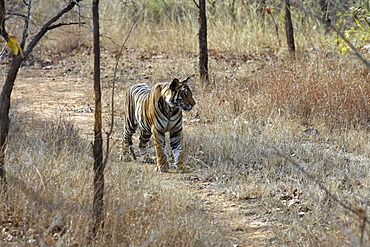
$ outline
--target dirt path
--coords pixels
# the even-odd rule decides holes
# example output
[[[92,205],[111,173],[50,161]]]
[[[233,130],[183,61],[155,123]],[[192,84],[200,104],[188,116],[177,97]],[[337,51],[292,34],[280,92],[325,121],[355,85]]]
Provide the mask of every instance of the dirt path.
[[[274,237],[273,227],[272,223],[258,217],[252,210],[256,205],[252,200],[250,203],[240,202],[228,198],[227,194],[218,191],[213,186],[211,182],[203,182],[198,180],[198,175],[194,173],[190,175],[192,181],[188,185],[191,191],[202,201],[206,208],[208,213],[210,213],[220,227],[221,226],[235,246],[271,246],[270,239]]]
[[[71,77],[59,76],[50,77],[30,76],[23,76],[17,82],[12,96],[13,106],[17,113],[23,116],[33,117],[43,119],[51,119],[55,120],[60,116],[67,116],[68,120],[72,121],[77,128],[81,129],[81,134],[85,136],[91,136],[91,131],[93,128],[93,107],[91,103],[93,94],[88,80],[75,76]],[[212,189],[212,183],[201,181],[196,173],[192,173],[186,174],[187,179],[180,179],[181,177],[168,173],[168,180],[176,179],[176,183],[185,183],[188,188],[202,201],[206,210],[214,219],[218,226],[222,227],[235,246],[269,246],[274,245],[269,241],[274,235],[273,229],[275,226],[253,214],[250,209],[258,205],[252,201],[249,203],[239,203],[227,198],[227,196]]]
[[[90,103],[93,99],[87,95],[93,95],[88,83],[84,78],[76,77],[65,77],[61,76],[45,77],[39,77],[30,76],[17,79],[12,96],[12,100],[13,108],[23,116],[28,117],[33,117],[41,119],[50,119],[57,120],[57,118],[62,117],[76,124],[76,127],[82,131],[82,135],[86,135],[91,134],[94,119],[93,112],[93,104]]]

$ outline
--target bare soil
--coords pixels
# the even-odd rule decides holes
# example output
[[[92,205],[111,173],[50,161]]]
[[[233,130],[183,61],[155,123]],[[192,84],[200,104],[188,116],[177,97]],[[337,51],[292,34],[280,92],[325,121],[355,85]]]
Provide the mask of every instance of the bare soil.
[[[193,182],[188,185],[191,189],[204,204],[207,212],[213,216],[216,225],[223,228],[224,231],[227,232],[228,236],[234,244],[234,246],[271,246],[271,240],[275,234],[273,230],[277,226],[253,213],[253,208],[259,206],[252,200],[246,204],[245,202],[240,202],[230,199],[225,193],[221,193],[211,189],[212,185],[210,182]],[[196,177],[196,174],[191,174],[195,177]]]
[[[93,99],[92,80],[87,78],[76,75],[66,75],[55,73],[48,67],[45,69],[39,69],[23,68],[19,74],[12,96],[12,109],[14,113],[27,118],[35,118],[57,120],[56,118],[62,116],[73,122],[75,127],[80,129],[81,136],[92,139],[94,117],[93,112]],[[173,173],[160,174],[166,177],[165,181],[169,181],[176,186],[185,186],[194,193],[199,200],[203,203],[205,212],[213,217],[215,226],[223,229],[231,240],[234,246],[269,246],[273,245],[273,239],[276,232],[281,226],[267,220],[257,214],[253,213],[253,209],[258,206],[258,199],[251,199],[241,201],[230,197],[225,192],[217,191],[210,181],[201,181],[199,171],[195,171],[190,173],[178,176]]]
[[[88,99],[86,93],[91,90],[89,81],[84,78],[73,76],[48,76],[47,70],[40,74],[30,70],[30,73],[26,73],[17,80],[12,96],[13,109],[23,116],[32,117],[42,119],[52,119],[56,120],[57,117],[63,117],[73,122],[83,135],[92,135],[94,117],[93,112],[94,106],[89,102],[94,99]]]

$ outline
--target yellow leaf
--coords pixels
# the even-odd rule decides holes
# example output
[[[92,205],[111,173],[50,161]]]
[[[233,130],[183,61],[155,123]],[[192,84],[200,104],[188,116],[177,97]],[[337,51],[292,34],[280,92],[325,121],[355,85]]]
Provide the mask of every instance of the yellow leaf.
[[[12,50],[13,54],[16,55],[20,54],[22,57],[23,59],[24,57],[23,50],[21,48],[18,44],[17,42],[17,38],[14,36],[10,36],[9,34],[8,38],[9,38],[7,42],[8,47]]]

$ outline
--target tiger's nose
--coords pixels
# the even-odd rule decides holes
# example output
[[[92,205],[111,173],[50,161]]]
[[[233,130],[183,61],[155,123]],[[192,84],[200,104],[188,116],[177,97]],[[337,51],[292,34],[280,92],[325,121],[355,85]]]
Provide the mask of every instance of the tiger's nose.
[[[195,102],[191,102],[190,105],[190,107],[189,107],[191,111],[193,108],[196,104]]]

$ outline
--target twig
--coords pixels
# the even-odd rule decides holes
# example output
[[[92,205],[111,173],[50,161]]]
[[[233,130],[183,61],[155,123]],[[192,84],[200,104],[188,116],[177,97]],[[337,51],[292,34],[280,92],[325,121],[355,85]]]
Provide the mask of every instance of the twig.
[[[10,12],[6,12],[6,14],[9,16],[4,19],[5,20],[11,19],[9,18],[12,16],[14,16],[19,17],[24,20],[26,20],[28,18],[28,22],[33,24],[36,28],[38,25],[28,17],[27,16],[28,15],[23,14]]]
[[[49,26],[48,29],[49,30],[51,30],[62,26],[71,25],[84,25],[87,23],[83,22],[71,22],[67,23],[60,23],[53,25]]]
[[[167,6],[169,5],[164,1],[166,0],[162,0],[163,3]]]
[[[275,30],[279,44],[280,47],[281,45],[281,41],[279,35],[279,29],[277,24],[272,14],[269,14],[271,17],[275,26]]]
[[[370,69],[370,64],[369,60],[365,59],[359,52],[353,44],[344,36],[342,32],[341,32],[337,29],[331,24],[328,24],[328,27],[331,29],[341,37],[354,52],[359,59],[363,62],[368,69]],[[299,5],[295,3],[291,3],[291,6],[293,6],[301,10],[309,15],[314,18],[325,24],[323,20],[318,16],[310,11]]]
[[[24,3],[27,5],[27,14],[25,20],[23,32],[22,41],[20,45],[20,46],[23,51],[25,44],[26,40],[28,36],[28,31],[30,19],[31,11],[31,0],[28,0],[28,3]]]
[[[59,215],[50,225],[46,230],[46,234],[48,234],[52,233],[53,229],[61,224],[61,223],[64,219],[64,216],[63,215]]]
[[[22,18],[23,19],[27,19],[28,17],[28,16],[23,14],[10,12],[6,12],[7,15],[12,16],[17,16]],[[4,19],[6,20],[10,18],[11,17],[7,17],[7,18]]]
[[[283,153],[275,144],[270,141],[270,142],[269,146],[274,150],[276,155],[281,157],[284,158],[295,167],[305,175],[311,180],[317,184],[321,190],[322,190],[331,198],[336,202],[342,207],[347,210],[358,216],[360,216],[360,215],[359,211],[352,208],[343,202],[338,199],[335,195],[330,192],[328,188],[327,188],[316,178],[310,173],[303,168],[298,162],[294,161],[291,157]],[[365,216],[363,221],[369,224],[370,222]]]
[[[199,159],[189,155],[188,157],[191,158],[202,165],[207,168],[210,168],[210,166],[208,165],[203,161]]]
[[[26,59],[36,45],[44,35],[45,35],[48,30],[49,32],[49,27],[61,17],[68,12],[73,9],[76,4],[83,0],[76,0],[72,1],[62,10],[55,16],[48,21],[39,31],[33,38],[29,44],[24,52],[24,59]]]
[[[194,0],[193,1],[195,5],[196,5],[198,9],[200,8],[198,3]]]

